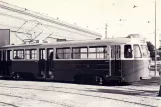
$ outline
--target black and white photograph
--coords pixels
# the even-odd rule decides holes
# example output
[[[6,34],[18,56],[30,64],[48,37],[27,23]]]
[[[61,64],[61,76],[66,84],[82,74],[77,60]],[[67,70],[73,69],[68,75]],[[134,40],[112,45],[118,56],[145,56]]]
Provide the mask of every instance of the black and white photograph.
[[[161,12],[161,0],[1,0],[0,3],[0,107],[161,107]]]

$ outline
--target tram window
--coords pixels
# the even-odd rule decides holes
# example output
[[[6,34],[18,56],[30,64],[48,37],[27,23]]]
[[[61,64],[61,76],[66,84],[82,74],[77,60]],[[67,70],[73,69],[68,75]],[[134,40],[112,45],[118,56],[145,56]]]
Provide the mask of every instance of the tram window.
[[[121,56],[121,49],[120,45],[111,45],[111,58],[120,58]]]
[[[120,58],[121,56],[121,48],[118,44],[118,46],[116,46],[116,58]]]
[[[40,49],[39,52],[39,59],[45,59],[45,55],[46,55],[45,49]]]
[[[36,59],[37,57],[37,50],[35,49],[29,49],[24,51],[26,51],[26,55],[25,53],[26,56],[26,59]]]
[[[6,60],[6,50],[4,50],[3,53],[3,60]]]
[[[115,58],[115,46],[113,45],[111,45],[111,58]]]
[[[86,59],[87,57],[87,48],[80,48],[80,58],[82,59]]]
[[[26,54],[26,59],[30,59],[30,50],[26,50],[25,50],[26,52],[25,56]]]
[[[133,57],[132,53],[132,49],[131,45],[125,45],[124,48],[124,57],[127,58],[132,58]]]
[[[0,61],[2,61],[2,51],[0,51]]]
[[[72,49],[72,58],[75,59],[86,59],[87,57],[87,47],[75,47],[73,48]]]
[[[96,47],[90,47],[88,53],[88,58],[93,58],[102,59],[106,58],[106,52],[107,54],[106,47],[107,46],[98,46]]]
[[[53,58],[53,52],[54,51],[50,52],[49,59],[52,60]]]
[[[14,50],[13,53],[13,58],[16,59],[24,59],[24,50]]]
[[[51,60],[53,60],[53,49],[47,49],[47,58]]]
[[[11,50],[7,50],[7,60],[11,60],[11,56],[12,52]]]
[[[134,58],[141,58],[141,53],[139,45],[135,45],[133,46],[134,50]]]
[[[80,48],[72,48],[72,58],[75,59],[80,59]]]
[[[91,47],[93,48],[89,48],[88,57],[89,58],[97,58],[97,48]]]
[[[36,59],[37,57],[37,50],[35,49],[33,50],[31,50],[31,59]]]
[[[57,48],[56,51],[56,59],[70,59],[70,48]]]
[[[142,52],[143,54],[142,53],[143,57],[148,57],[148,50],[146,45],[141,45]]]

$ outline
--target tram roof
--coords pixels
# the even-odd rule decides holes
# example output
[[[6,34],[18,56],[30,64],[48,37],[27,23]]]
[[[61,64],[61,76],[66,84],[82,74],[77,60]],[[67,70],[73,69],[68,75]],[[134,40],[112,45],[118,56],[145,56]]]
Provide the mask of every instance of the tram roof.
[[[132,42],[132,38],[109,38],[111,39],[96,40],[88,40],[74,41],[64,41],[49,43],[42,43],[30,44],[26,44],[12,45],[7,45],[2,47],[2,48],[21,47],[37,46],[49,46],[54,45],[52,46],[66,45],[64,46],[71,45],[77,45],[81,44],[79,45],[86,44],[106,44],[104,43],[109,44],[122,44],[133,43],[137,43],[135,42],[139,43],[139,42],[135,40],[133,41]]]

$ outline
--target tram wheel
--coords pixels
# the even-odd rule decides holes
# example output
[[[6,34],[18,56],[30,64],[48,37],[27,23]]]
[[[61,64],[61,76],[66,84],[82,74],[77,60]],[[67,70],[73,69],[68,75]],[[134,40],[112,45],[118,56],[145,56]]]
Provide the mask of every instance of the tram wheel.
[[[20,77],[19,73],[15,73],[13,76],[13,79],[19,79]]]
[[[94,77],[96,78],[96,82],[100,85],[103,85],[104,83],[104,81],[102,77],[98,76]]]

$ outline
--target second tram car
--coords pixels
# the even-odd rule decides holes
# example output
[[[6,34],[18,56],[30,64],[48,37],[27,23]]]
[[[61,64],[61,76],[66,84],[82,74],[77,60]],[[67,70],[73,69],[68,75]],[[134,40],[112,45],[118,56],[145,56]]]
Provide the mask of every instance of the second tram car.
[[[117,38],[113,39],[101,40],[79,41],[74,41],[56,42],[51,44],[47,43],[43,44],[14,45],[4,46],[0,48],[0,76],[5,77],[19,78],[28,79],[49,79],[57,81],[65,81],[86,82],[98,82],[102,84],[107,84],[105,83],[113,81],[120,82],[129,82],[129,83],[141,80],[142,79],[150,77],[149,73],[149,69],[150,61],[149,54],[146,43],[141,43],[140,41],[133,38]]]

